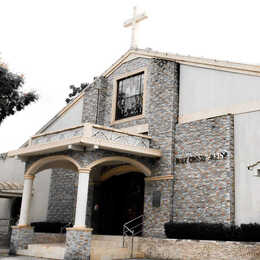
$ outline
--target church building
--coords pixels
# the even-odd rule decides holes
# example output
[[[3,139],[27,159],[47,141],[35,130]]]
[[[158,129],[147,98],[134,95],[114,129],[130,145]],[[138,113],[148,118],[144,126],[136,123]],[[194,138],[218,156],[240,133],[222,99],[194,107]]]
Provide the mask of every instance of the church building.
[[[15,157],[25,162],[24,183],[21,211],[18,226],[13,227],[12,242],[14,250],[26,247],[31,240],[33,231],[30,227],[30,205],[33,183],[44,170],[52,169],[47,197],[46,222],[73,222],[73,227],[67,229],[67,238],[65,259],[73,259],[72,255],[83,254],[77,246],[81,241],[91,241],[91,233],[110,235],[122,235],[124,224],[141,216],[142,225],[140,234],[145,237],[165,237],[164,224],[169,221],[180,222],[200,222],[234,224],[260,222],[259,192],[260,188],[260,179],[255,177],[260,173],[260,158],[258,154],[260,115],[260,66],[220,61],[156,52],[150,49],[139,49],[134,45],[130,49],[50,121],[22,147],[8,153],[8,157]]]

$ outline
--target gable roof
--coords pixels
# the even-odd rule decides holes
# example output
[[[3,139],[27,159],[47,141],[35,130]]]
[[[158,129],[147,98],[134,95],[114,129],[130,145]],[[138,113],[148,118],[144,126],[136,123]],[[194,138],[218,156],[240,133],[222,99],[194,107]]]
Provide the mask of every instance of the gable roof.
[[[176,62],[181,64],[194,66],[198,67],[218,70],[237,73],[256,76],[260,76],[260,66],[258,65],[247,64],[225,61],[218,60],[214,59],[209,59],[200,57],[186,56],[182,55],[163,52],[154,51],[148,48],[149,49],[130,49],[124,54],[100,76],[107,77],[110,75],[120,66],[126,62],[139,57],[148,58],[152,58],[163,59]],[[68,104],[60,111],[39,130],[35,134],[39,134],[46,130],[47,128],[57,120],[68,110],[80,100],[84,94],[83,90],[78,97]],[[22,145],[22,146],[26,145],[28,141]]]
[[[177,63],[194,66],[199,67],[212,69],[231,72],[245,74],[247,75],[260,76],[260,66],[233,62],[210,59],[198,57],[186,56],[181,55],[154,51],[150,49],[130,49],[102,74],[102,76],[107,77],[122,64],[130,60],[138,57],[151,58],[164,59],[177,62]]]

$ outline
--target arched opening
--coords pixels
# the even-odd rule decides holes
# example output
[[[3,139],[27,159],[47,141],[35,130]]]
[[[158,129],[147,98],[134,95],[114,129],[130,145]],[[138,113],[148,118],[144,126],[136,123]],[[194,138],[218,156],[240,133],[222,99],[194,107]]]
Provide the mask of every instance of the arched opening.
[[[68,156],[62,155],[59,155],[55,156],[51,156],[44,158],[41,159],[32,164],[28,169],[25,174],[25,176],[35,175],[36,174],[41,171],[48,169],[55,168],[61,168],[75,171],[77,172],[78,171],[80,167],[78,163],[72,158]]]
[[[91,164],[91,169],[93,185],[92,207],[91,208],[92,213],[91,220],[91,225],[95,234],[110,235],[122,235],[123,228],[123,224],[139,216],[143,215],[144,205],[144,184],[145,186],[144,178],[151,175],[150,170],[143,164],[135,160],[124,157],[107,157]]]
[[[23,218],[27,223],[25,224],[30,224],[35,227],[35,232],[45,232],[52,233],[61,232],[62,228],[73,222],[74,218],[74,213],[76,201],[76,184],[80,167],[78,163],[72,158],[66,155],[57,155],[43,158],[33,163],[27,170],[25,174],[25,179],[33,179],[33,195],[30,200],[29,206],[30,208],[29,217]],[[36,176],[34,178],[30,176]],[[46,225],[48,229],[47,231]]]
[[[116,175],[111,177],[95,187],[94,192],[94,203],[92,217],[92,224],[94,233],[98,234],[113,235],[122,235],[123,225],[127,222],[134,219],[139,216],[143,214],[144,204],[144,174],[137,172],[131,172],[120,175]]]

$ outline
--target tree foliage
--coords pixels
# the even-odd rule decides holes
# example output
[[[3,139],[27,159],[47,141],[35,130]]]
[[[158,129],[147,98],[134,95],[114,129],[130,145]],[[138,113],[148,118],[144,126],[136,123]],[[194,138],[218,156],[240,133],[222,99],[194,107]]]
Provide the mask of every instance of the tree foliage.
[[[81,83],[80,87],[76,87],[73,85],[69,86],[70,90],[71,88],[71,93],[70,93],[68,98],[65,99],[67,100],[65,100],[67,104],[71,102],[76,97],[90,84],[86,83]]]
[[[4,119],[9,116],[14,114],[18,111],[19,111],[23,110],[26,106],[35,101],[38,100],[38,95],[33,92],[23,93],[21,89],[24,83],[23,77],[15,74],[8,71],[8,69],[0,65],[0,125]]]

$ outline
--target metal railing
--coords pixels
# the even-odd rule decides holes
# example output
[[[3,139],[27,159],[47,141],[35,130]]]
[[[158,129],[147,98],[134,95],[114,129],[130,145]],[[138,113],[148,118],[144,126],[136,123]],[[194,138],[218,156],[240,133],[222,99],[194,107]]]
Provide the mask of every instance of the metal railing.
[[[131,257],[133,257],[134,235],[135,236],[143,232],[142,228],[144,223],[144,215],[141,215],[127,222],[123,225],[123,247],[125,247],[125,240],[126,236],[131,236]]]

